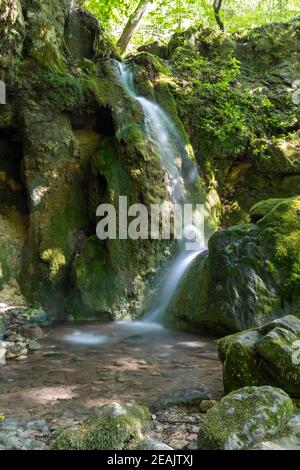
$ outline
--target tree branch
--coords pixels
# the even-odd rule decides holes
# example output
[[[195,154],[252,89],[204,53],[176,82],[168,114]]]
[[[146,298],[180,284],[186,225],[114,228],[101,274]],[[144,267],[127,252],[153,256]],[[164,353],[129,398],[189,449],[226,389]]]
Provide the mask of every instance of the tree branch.
[[[225,27],[223,22],[220,16],[220,11],[222,7],[223,0],[214,0],[213,5],[215,16],[215,18],[220,28],[220,30],[224,32],[225,31]]]

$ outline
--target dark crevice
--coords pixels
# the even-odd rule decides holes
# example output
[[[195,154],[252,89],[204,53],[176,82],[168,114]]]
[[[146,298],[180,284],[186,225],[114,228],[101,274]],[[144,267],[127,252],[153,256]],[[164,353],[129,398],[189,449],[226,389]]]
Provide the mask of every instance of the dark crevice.
[[[72,128],[75,131],[81,130],[88,129],[92,130],[103,136],[108,137],[113,137],[115,134],[115,127],[112,115],[111,109],[108,107],[98,107],[94,113],[86,115],[81,113],[73,114],[70,116]]]
[[[24,183],[23,166],[23,143],[20,135],[14,128],[8,128],[0,130],[0,204],[2,211],[5,207],[14,207],[24,215],[28,215],[29,211],[27,193]]]

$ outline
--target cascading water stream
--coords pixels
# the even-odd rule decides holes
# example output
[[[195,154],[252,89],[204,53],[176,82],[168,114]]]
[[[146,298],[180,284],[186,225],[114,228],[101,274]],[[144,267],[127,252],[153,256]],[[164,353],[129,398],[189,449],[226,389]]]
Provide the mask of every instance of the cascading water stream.
[[[121,83],[127,95],[139,102],[144,112],[146,133],[151,140],[156,146],[157,151],[166,170],[168,177],[167,183],[169,188],[170,197],[173,203],[182,205],[187,201],[186,184],[191,185],[199,178],[198,172],[195,166],[191,164],[189,170],[184,178],[181,173],[181,169],[178,163],[178,157],[189,159],[185,150],[185,145],[175,126],[169,117],[162,109],[159,105],[138,94],[135,87],[133,73],[127,65],[117,61],[117,66]],[[204,239],[204,234],[200,234],[203,241],[203,246],[195,250],[186,250],[181,242],[179,253],[171,265],[164,278],[156,300],[148,311],[144,315],[143,321],[149,323],[161,322],[168,306],[174,294],[176,289],[185,273],[196,257],[206,250]]]

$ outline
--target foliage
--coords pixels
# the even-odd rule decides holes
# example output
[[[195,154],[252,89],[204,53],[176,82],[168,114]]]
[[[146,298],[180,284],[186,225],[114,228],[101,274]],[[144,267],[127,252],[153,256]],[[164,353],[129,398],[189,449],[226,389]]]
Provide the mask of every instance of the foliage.
[[[155,39],[166,43],[174,32],[182,31],[194,24],[199,22],[204,25],[218,29],[213,8],[213,0],[175,0],[171,2],[167,0],[152,0],[148,14],[144,16],[140,23],[140,27],[132,39],[132,49]],[[226,31],[231,32],[246,28],[252,28],[269,22],[280,21],[286,21],[300,14],[300,8],[298,0],[247,0],[242,2],[238,0],[224,0],[220,13],[221,18],[225,25]],[[128,17],[134,11],[138,4],[139,0],[87,0],[84,4],[86,8],[96,15],[117,40],[126,24]]]

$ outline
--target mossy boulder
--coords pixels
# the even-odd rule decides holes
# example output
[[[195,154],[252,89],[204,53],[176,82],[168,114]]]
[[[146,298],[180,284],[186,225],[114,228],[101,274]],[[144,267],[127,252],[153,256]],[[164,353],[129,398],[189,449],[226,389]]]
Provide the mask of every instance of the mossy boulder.
[[[92,415],[76,428],[68,429],[62,432],[58,437],[53,445],[53,449],[58,450],[125,450],[134,449],[143,438],[143,433],[149,426],[151,418],[150,414],[147,408],[132,404],[127,404],[111,403],[100,408]]]
[[[181,282],[167,311],[166,322],[177,326],[186,324],[186,328],[201,328],[206,327],[216,330],[239,331],[261,325],[272,319],[284,316],[289,313],[300,317],[300,197],[266,201],[256,205],[252,210],[253,223],[235,226],[219,231],[212,236],[209,242],[209,251],[204,260],[203,254],[197,258]]]
[[[199,431],[198,438],[198,449],[209,450],[238,450],[247,448],[253,443],[275,435],[284,429],[294,410],[294,406],[292,401],[286,393],[280,389],[267,386],[260,387],[245,387],[231,393],[225,397],[215,406],[206,413],[203,423]]]
[[[289,315],[280,319],[270,322],[255,330],[250,330],[223,338],[219,342],[219,357],[223,365],[223,379],[225,392],[229,392],[235,390],[243,386],[258,385],[273,385],[281,388],[294,397],[300,397],[300,320],[293,316]]]
[[[276,174],[300,174],[300,133],[298,132],[288,140],[282,139],[266,140],[268,139],[260,139],[252,144],[252,155],[259,172],[263,174],[265,173],[269,175]]]

